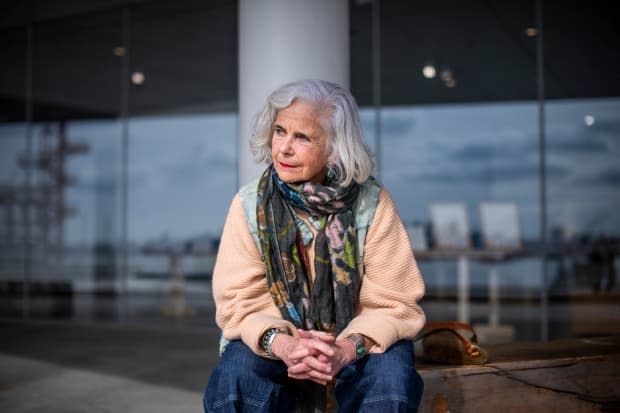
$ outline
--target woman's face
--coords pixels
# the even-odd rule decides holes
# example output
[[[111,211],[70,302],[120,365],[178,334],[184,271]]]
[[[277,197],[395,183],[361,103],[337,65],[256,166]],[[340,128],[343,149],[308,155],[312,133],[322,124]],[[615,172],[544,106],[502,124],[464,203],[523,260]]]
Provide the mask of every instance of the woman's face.
[[[287,183],[301,183],[306,182],[323,183],[326,177],[329,152],[328,137],[321,124],[315,110],[310,104],[297,100],[286,108],[279,110],[274,125],[274,130],[272,138],[272,162],[281,180]]]

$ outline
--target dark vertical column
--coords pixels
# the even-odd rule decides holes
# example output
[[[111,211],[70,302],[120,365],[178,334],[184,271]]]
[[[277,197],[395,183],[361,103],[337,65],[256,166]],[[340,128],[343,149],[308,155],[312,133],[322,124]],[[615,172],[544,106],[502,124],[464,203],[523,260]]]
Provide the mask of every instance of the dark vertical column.
[[[543,13],[542,0],[536,0],[536,33],[537,83],[538,115],[539,159],[539,180],[540,224],[540,238],[543,253],[541,262],[542,268],[541,272],[542,276],[540,302],[541,300],[541,340],[545,341],[549,339],[548,326],[548,295],[547,286],[548,282],[547,247],[547,210],[546,177],[545,112],[544,58],[543,25]]]
[[[21,200],[25,212],[23,217],[24,221],[23,224],[24,232],[23,236],[24,248],[23,261],[24,279],[22,293],[22,315],[24,319],[30,318],[30,283],[32,276],[32,257],[33,253],[31,220],[28,208],[32,203],[32,168],[28,165],[25,169],[24,182],[24,191],[25,197]],[[33,111],[33,65],[34,53],[33,24],[29,23],[26,29],[27,43],[25,74],[25,101],[26,135],[26,159],[30,161],[34,158],[33,150],[32,133]]]
[[[130,35],[131,21],[131,16],[129,7],[124,7],[122,15],[122,40],[125,50],[125,54],[122,60],[121,77],[121,100],[120,104],[121,120],[122,129],[121,133],[122,145],[121,185],[122,189],[121,198],[121,266],[122,288],[122,318],[127,319],[129,314],[128,307],[129,294],[128,287],[128,279],[129,275],[128,266],[128,209],[129,205],[128,198],[128,184],[129,146],[129,80],[131,49],[130,45],[131,41]]]
[[[374,126],[375,156],[375,174],[378,178],[381,174],[381,135],[382,131],[381,116],[381,106],[382,102],[381,97],[381,49],[380,0],[373,0],[372,7],[372,62],[373,84]]]

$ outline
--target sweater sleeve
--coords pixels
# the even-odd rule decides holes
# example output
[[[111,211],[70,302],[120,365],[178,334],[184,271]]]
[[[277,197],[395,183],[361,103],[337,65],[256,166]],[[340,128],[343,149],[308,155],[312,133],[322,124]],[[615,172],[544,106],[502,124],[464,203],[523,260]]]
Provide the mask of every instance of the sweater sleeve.
[[[265,276],[264,264],[247,224],[239,196],[235,195],[231,204],[222,233],[212,280],[212,288],[216,309],[216,323],[221,329],[225,338],[231,340],[240,339],[258,355],[267,356],[260,344],[260,338],[267,329],[276,327],[286,329],[290,335],[295,335],[296,331],[292,323],[283,320],[271,297]]]
[[[357,315],[339,336],[344,337],[354,333],[362,334],[372,339],[377,345],[368,350],[372,353],[382,353],[398,340],[413,338],[425,324],[425,315],[418,302],[424,295],[424,283],[413,254],[406,231],[390,195],[386,190],[382,190],[374,217],[366,238],[364,252],[364,265],[365,271],[360,292],[360,301]]]

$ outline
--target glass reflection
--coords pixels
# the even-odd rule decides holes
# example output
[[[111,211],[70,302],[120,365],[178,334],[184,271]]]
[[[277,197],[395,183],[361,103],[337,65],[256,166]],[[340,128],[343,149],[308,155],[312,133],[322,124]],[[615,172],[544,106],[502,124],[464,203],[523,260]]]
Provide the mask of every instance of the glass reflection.
[[[549,285],[543,288],[541,279],[543,248],[540,242],[539,158],[536,102],[396,107],[382,109],[382,130],[381,149],[383,164],[381,180],[392,193],[411,236],[428,287],[427,306],[435,319],[460,319],[459,298],[460,256],[468,256],[468,297],[471,303],[466,317],[483,331],[489,320],[499,317],[489,300],[499,294],[501,302],[501,324],[514,326],[514,335],[500,340],[539,340],[540,307],[539,303],[540,289],[546,289],[552,301],[550,338],[576,335],[572,322],[562,314],[575,312],[575,305],[567,305],[567,297],[614,290],[620,227],[614,209],[620,200],[620,162],[617,142],[620,101],[616,99],[566,101],[547,102],[547,143],[548,217],[550,238]],[[521,247],[520,253],[499,258],[487,254],[480,209],[489,202],[515,206]],[[440,203],[464,204],[470,251],[439,253],[430,213],[431,207]],[[362,114],[366,135],[373,136],[373,109],[365,109]],[[597,120],[589,125],[583,121],[586,114]]]
[[[132,118],[130,122],[129,185],[129,287],[130,293],[163,293],[159,306],[169,317],[176,318],[194,314],[195,308],[176,292],[188,293],[188,300],[209,301],[210,279],[220,234],[230,201],[236,190],[236,114],[225,114],[166,116]]]
[[[620,199],[620,98],[552,101],[547,104],[547,128],[549,236],[553,255],[549,264],[551,279],[550,294],[566,298],[570,323],[566,328],[566,336],[591,336],[615,334],[620,332],[620,314],[616,299],[618,293],[617,274],[620,263],[620,218],[616,211]]]

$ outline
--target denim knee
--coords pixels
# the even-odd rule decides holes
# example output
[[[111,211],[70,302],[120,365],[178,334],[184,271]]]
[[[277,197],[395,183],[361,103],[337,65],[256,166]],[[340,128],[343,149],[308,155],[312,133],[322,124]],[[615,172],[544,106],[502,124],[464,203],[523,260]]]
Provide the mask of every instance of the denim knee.
[[[413,345],[411,341],[399,341],[384,353],[371,355],[351,365],[345,367],[339,376],[336,386],[336,396],[342,412],[417,412],[424,386],[423,382],[414,365]]]
[[[259,357],[240,341],[232,341],[227,347],[219,363],[213,371],[206,389],[203,401],[205,412],[257,412],[286,411],[294,401],[290,399],[290,391],[282,391],[286,384],[286,367],[284,363]]]

